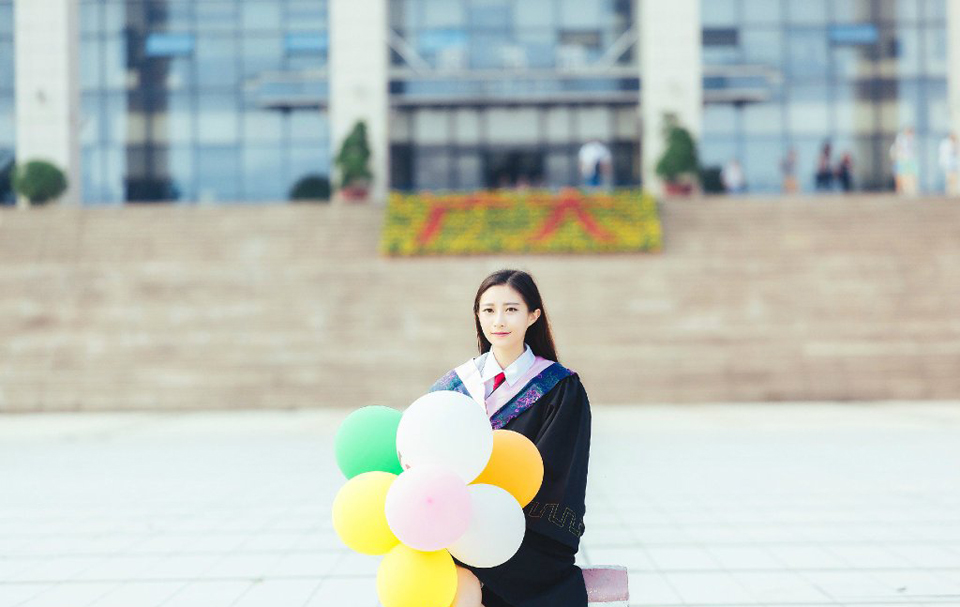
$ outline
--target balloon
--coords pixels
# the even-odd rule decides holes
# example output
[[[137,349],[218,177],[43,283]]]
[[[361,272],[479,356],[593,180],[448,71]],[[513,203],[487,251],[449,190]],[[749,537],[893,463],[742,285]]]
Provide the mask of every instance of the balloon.
[[[479,581],[473,573],[467,569],[460,567],[456,567],[457,579],[457,586],[456,595],[453,602],[449,607],[482,607],[482,594],[481,585]]]
[[[485,467],[492,451],[493,443],[492,430],[485,409],[469,397],[457,392],[447,391],[438,391],[424,395],[411,404],[403,414],[397,432],[396,445],[404,469],[425,464],[436,464],[448,467],[458,474],[466,484],[473,481]]]
[[[456,594],[458,580],[455,565],[449,553],[445,550],[430,552],[420,552],[400,543],[385,556],[379,567],[377,575],[377,591],[379,599],[384,607],[449,607]]]
[[[351,549],[364,554],[375,555],[386,554],[400,542],[389,528],[385,514],[385,503],[389,490],[397,478],[395,474],[375,471],[361,474],[351,479],[340,489],[333,503],[333,525],[340,539]]]
[[[494,567],[507,561],[517,552],[523,539],[525,531],[525,516],[519,504],[512,495],[500,487],[484,484],[468,485],[472,506],[472,516],[469,528],[460,538],[448,547],[451,554],[462,563],[476,567]]]
[[[399,475],[402,471],[396,452],[396,434],[402,413],[394,409],[382,406],[367,406],[353,412],[340,425],[335,438],[335,453],[339,468],[348,479],[360,474],[371,471],[381,471]]]
[[[498,486],[506,490],[524,507],[531,502],[541,487],[544,473],[544,466],[542,458],[535,444],[522,434],[508,430],[495,430],[493,434],[493,450],[487,466],[473,482],[479,484],[489,484]]]
[[[400,541],[410,547],[422,551],[432,551],[444,548],[459,538],[469,526],[471,514],[471,499],[466,486],[457,474],[446,468],[430,465],[422,465],[404,472],[397,478],[386,497],[385,508],[386,520],[390,528]]]

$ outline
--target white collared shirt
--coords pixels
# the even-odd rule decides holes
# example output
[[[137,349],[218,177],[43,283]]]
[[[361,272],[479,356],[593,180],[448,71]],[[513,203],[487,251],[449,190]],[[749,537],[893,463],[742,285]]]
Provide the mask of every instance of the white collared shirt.
[[[524,374],[528,371],[535,361],[535,356],[529,346],[525,344],[525,350],[516,360],[505,369],[502,369],[491,351],[488,351],[484,366],[481,372],[481,379],[484,384],[484,398],[488,398],[493,391],[494,378],[502,372],[504,374],[506,383],[511,386]]]

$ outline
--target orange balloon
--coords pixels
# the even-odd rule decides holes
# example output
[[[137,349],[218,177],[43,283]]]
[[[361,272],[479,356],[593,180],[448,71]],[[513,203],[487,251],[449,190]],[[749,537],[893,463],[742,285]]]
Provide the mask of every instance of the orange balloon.
[[[544,469],[543,460],[535,444],[522,434],[513,431],[500,429],[493,432],[493,451],[485,469],[471,484],[490,484],[498,486],[509,492],[523,507],[530,503],[539,490],[543,481]]]

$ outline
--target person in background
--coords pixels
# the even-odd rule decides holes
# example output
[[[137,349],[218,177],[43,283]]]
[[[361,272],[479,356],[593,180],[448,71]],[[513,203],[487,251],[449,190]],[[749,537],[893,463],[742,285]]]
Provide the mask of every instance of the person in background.
[[[589,189],[597,189],[611,182],[612,174],[612,155],[608,147],[597,139],[591,139],[580,148],[578,156],[578,162],[580,175],[583,186]]]
[[[843,192],[850,192],[852,189],[852,155],[847,151],[842,157],[836,168],[836,178]]]
[[[911,127],[907,127],[897,135],[890,149],[890,155],[893,162],[893,168],[896,193],[903,195],[912,196],[917,194],[917,176],[918,170],[916,154],[916,146],[914,132]]]
[[[834,172],[831,161],[832,148],[831,143],[827,140],[822,145],[817,165],[817,169],[815,175],[815,185],[817,191],[828,191],[832,189]]]
[[[746,191],[746,186],[745,177],[741,166],[739,162],[736,158],[731,158],[723,168],[721,174],[721,178],[725,191],[729,194],[738,194]]]
[[[956,133],[950,133],[941,142],[939,146],[939,164],[941,169],[944,173],[945,181],[945,192],[947,196],[956,197],[960,197],[960,145]]]
[[[782,193],[787,194],[792,194],[798,192],[798,182],[796,172],[797,157],[795,148],[791,147],[787,152],[786,156],[781,161],[780,166],[782,177]]]

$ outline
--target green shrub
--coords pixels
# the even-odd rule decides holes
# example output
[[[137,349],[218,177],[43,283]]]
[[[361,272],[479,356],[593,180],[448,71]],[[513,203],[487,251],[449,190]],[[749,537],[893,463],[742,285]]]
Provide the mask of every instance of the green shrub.
[[[365,122],[361,120],[357,122],[348,137],[344,140],[335,162],[341,173],[340,187],[363,186],[373,177],[369,167],[370,151],[367,139]]]
[[[329,201],[331,192],[331,186],[330,181],[327,177],[317,174],[309,174],[298,180],[289,193],[289,200],[314,200]]]
[[[28,199],[31,204],[42,204],[57,198],[67,189],[68,183],[65,174],[56,166],[49,162],[41,160],[32,160],[23,165],[17,165],[14,170],[13,177],[13,185],[14,191]]]
[[[669,183],[676,183],[684,176],[690,176],[696,181],[699,176],[699,164],[696,145],[689,131],[681,126],[674,115],[666,115],[664,121],[664,137],[667,143],[664,151],[655,168],[656,174]]]

